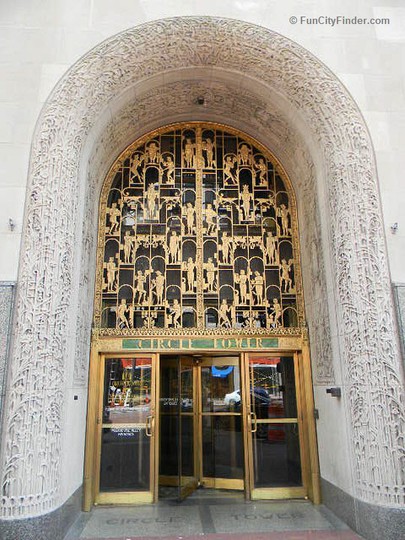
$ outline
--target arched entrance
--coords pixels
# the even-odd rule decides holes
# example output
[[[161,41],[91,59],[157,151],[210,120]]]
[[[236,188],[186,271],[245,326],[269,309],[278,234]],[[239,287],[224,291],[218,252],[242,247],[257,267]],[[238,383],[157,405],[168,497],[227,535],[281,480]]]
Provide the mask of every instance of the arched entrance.
[[[201,17],[187,17],[152,22],[114,36],[85,55],[60,81],[42,110],[33,140],[10,362],[5,403],[2,452],[3,519],[41,516],[58,508],[82,485],[82,474],[88,366],[95,269],[97,204],[103,178],[117,155],[140,135],[173,121],[218,121],[255,136],[281,160],[293,183],[297,199],[307,320],[314,364],[314,393],[322,408],[323,419],[318,428],[319,448],[335,450],[320,452],[321,475],[359,503],[398,508],[404,501],[399,487],[403,482],[401,439],[404,421],[402,369],[395,324],[373,150],[365,122],[344,86],[318,59],[294,42],[266,29],[240,21]],[[325,384],[338,383],[343,389],[343,401],[325,401]]]
[[[89,401],[85,508],[95,503],[120,503],[157,501],[158,491],[172,488],[181,500],[199,486],[243,490],[247,498],[309,497],[319,501],[311,377],[304,316],[295,195],[285,171],[268,150],[245,134],[223,125],[196,122],[171,125],[148,134],[125,150],[111,168],[101,192],[92,359],[92,380]]]

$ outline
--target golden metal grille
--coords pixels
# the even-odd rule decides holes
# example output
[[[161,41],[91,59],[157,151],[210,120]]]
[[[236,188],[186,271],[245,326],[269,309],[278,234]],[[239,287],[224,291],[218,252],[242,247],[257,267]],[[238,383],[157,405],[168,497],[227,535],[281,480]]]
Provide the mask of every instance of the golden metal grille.
[[[282,167],[259,143],[230,128],[214,124],[190,123],[163,128],[134,143],[120,156],[107,177],[101,197],[98,254],[99,266],[96,288],[95,327],[107,335],[156,334],[180,335],[189,332],[204,334],[253,334],[296,333],[302,331],[303,317],[298,250],[297,225],[294,195]]]

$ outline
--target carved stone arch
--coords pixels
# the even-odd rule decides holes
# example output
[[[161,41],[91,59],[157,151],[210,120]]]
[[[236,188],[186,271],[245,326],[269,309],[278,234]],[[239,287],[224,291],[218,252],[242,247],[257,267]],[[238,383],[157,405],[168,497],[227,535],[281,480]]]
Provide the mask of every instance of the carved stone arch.
[[[296,188],[302,234],[304,287],[312,350],[319,382],[333,381],[333,367],[342,365],[355,496],[366,501],[395,506],[403,504],[401,454],[401,434],[404,430],[403,387],[373,149],[363,118],[342,84],[321,62],[295,42],[264,28],[240,21],[206,17],[184,17],[151,22],[113,36],[82,57],[59,82],[43,108],[33,139],[10,366],[3,431],[2,460],[2,518],[30,517],[56,509],[74,489],[73,480],[61,482],[71,452],[65,427],[69,420],[69,387],[85,385],[90,333],[98,195],[106,170],[125,145],[149,130],[176,120],[214,120],[244,130],[268,146],[284,165]],[[196,99],[202,94],[205,99],[202,107]],[[379,411],[381,406],[385,415],[382,423]],[[373,462],[373,478],[368,463]]]

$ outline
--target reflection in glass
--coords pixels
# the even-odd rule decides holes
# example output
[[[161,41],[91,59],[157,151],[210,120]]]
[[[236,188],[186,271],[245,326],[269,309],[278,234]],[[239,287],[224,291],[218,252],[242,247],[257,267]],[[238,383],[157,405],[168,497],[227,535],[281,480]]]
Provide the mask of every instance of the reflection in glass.
[[[232,479],[236,478],[243,479],[243,450],[241,426],[241,415],[230,415],[228,416],[204,416],[202,421],[203,437],[203,476]]]
[[[201,368],[202,386],[202,408],[203,412],[231,412],[240,410],[241,399],[240,388],[240,374],[238,365],[214,365],[210,366],[204,366]]]
[[[255,412],[259,419],[274,418],[297,418],[297,408],[295,386],[294,362],[293,357],[254,357],[249,359],[249,365],[251,385],[250,390],[252,411]]]
[[[297,407],[295,383],[294,360],[293,356],[272,357],[268,356],[260,357],[256,356],[249,359],[251,408],[251,412],[256,414],[255,431],[253,437],[254,482],[255,487],[271,487],[302,486],[298,422],[284,423],[279,420],[297,418]]]
[[[150,473],[150,439],[147,437],[144,429],[136,428],[108,428],[102,430],[101,464],[100,471],[100,491],[141,491],[149,489]]]
[[[103,425],[101,443],[100,491],[131,491],[150,490],[150,439],[146,433],[147,418],[151,413],[151,358],[108,358],[105,362],[103,402]]]
[[[147,416],[149,416],[151,411],[151,358],[111,358],[106,360],[104,380],[103,411],[103,424],[118,424],[140,423],[145,424]]]
[[[253,434],[253,447],[255,487],[267,487],[298,486],[302,485],[298,425],[294,423],[292,424],[259,424],[260,429],[257,433]]]

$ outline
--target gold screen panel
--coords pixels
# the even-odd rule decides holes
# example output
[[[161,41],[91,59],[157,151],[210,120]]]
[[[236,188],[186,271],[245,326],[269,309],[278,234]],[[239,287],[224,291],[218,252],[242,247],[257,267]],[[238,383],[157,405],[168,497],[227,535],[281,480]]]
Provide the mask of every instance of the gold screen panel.
[[[99,261],[96,291],[95,327],[109,334],[180,334],[197,330],[201,333],[231,333],[248,334],[299,333],[303,323],[295,200],[287,177],[273,156],[256,142],[244,135],[228,128],[211,124],[189,124],[174,126],[155,132],[130,146],[114,165],[104,185],[100,209]]]

